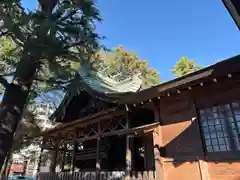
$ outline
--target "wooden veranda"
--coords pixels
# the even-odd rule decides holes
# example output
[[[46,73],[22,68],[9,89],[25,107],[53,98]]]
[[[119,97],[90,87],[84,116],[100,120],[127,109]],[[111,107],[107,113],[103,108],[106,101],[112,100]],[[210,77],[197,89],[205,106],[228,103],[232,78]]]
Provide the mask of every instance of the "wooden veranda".
[[[73,179],[71,180],[110,179],[114,180],[117,179],[139,179],[152,180],[156,179],[155,168],[153,137],[154,131],[159,127],[159,122],[156,115],[151,121],[151,123],[134,125],[127,107],[123,108],[113,108],[75,121],[67,124],[62,124],[51,130],[43,134],[43,139],[42,150],[48,150],[52,155],[51,165],[50,169],[51,173],[39,173],[39,180],[51,180],[53,179],[63,180]],[[58,157],[61,156],[61,172],[55,172]],[[65,168],[67,163],[70,168]],[[141,154],[142,158],[135,154]]]
[[[49,173],[40,173],[40,179],[47,180],[93,180],[97,179],[102,180],[121,180],[125,179],[125,171],[111,171],[113,172],[105,171],[100,171],[99,173],[99,177],[96,176],[98,176],[96,172],[86,172],[83,171],[79,172],[69,172]],[[156,176],[155,171],[146,171],[140,172],[134,172],[130,173],[129,178],[129,180],[156,180]]]

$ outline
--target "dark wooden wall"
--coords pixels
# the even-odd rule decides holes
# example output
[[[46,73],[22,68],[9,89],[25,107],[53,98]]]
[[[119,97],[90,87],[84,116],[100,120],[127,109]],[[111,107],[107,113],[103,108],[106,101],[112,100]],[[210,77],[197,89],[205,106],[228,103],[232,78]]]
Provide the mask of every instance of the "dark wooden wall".
[[[203,144],[199,127],[198,110],[200,108],[204,108],[223,103],[230,103],[235,100],[240,100],[240,86],[237,78],[232,78],[220,82],[214,83],[210,85],[196,88],[185,92],[181,92],[181,94],[164,98],[161,99],[159,108],[160,114],[160,135],[159,151],[161,155],[161,161],[157,162],[162,165],[164,179],[169,180],[173,180],[177,179],[182,180],[224,180],[226,179],[231,180],[240,179],[240,159],[234,161],[226,160],[222,161],[220,156],[218,160],[212,161],[206,161],[206,154],[204,151]]]

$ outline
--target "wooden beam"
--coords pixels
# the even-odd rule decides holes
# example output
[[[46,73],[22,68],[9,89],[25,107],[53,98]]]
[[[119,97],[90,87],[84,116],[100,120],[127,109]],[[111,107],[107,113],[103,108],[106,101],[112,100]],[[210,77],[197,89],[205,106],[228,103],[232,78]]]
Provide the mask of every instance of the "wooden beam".
[[[100,136],[100,137],[104,137],[116,135],[120,136],[127,135],[134,135],[140,133],[146,133],[154,130],[159,124],[159,122],[155,122],[155,123],[145,125],[132,128],[126,128],[110,132],[100,133],[99,132],[101,131],[98,131],[97,135],[94,135],[81,138],[76,138],[76,141],[81,142],[96,139]],[[56,148],[44,146],[44,149],[51,150],[65,151],[66,152],[71,151],[64,148]],[[73,142],[73,139],[69,140],[64,140],[64,143]]]
[[[101,165],[100,158],[100,137],[97,138],[96,153],[96,179],[99,180],[100,176]]]
[[[55,150],[53,150],[53,154],[50,170],[50,172],[55,173],[56,171],[56,167],[58,155],[58,149],[60,140],[59,139],[55,139],[55,142],[53,142],[55,147],[53,147],[57,149]]]
[[[165,179],[164,174],[164,166],[163,161],[161,155],[160,149],[162,146],[162,141],[161,126],[159,125],[153,132],[153,141],[154,153],[155,167],[156,175],[156,179],[163,180]]]
[[[206,162],[204,162],[204,160],[206,156],[204,150],[204,141],[201,137],[200,120],[201,116],[200,118],[199,110],[197,106],[196,99],[193,100],[194,109],[197,119],[196,117],[195,121],[192,119],[192,124],[193,126],[195,122],[195,125],[196,129],[199,139],[199,141],[201,148],[201,154],[199,158],[198,156],[198,165],[201,178],[201,180],[208,180],[208,168],[206,164]]]
[[[89,136],[85,135],[81,138],[77,138],[77,141],[82,141],[80,142],[88,140],[97,139],[99,135],[100,136],[103,137],[115,135],[119,135],[134,134],[135,132],[144,131],[149,132],[147,131],[151,131],[156,127],[154,126],[158,123],[156,121],[156,124],[150,124],[142,126],[129,129],[125,129],[127,128],[121,127],[124,128],[119,130],[108,132],[100,133],[100,131],[94,135]],[[72,138],[68,139],[66,139],[65,142],[72,142],[75,140]],[[72,129],[74,130],[77,128],[75,127]],[[50,148],[46,148],[44,149],[48,149]],[[52,137],[52,134],[48,134],[51,135]],[[67,130],[64,131],[67,132]],[[144,129],[145,127],[145,131]],[[69,132],[69,129],[68,130]]]
[[[134,135],[138,133],[146,133],[154,130],[159,124],[159,122],[154,123],[145,125],[132,128],[128,129],[124,129],[118,130],[111,132],[100,133],[99,135],[100,137],[104,137],[116,135],[120,136],[127,135]],[[80,138],[75,139],[79,142],[81,142],[89,140],[97,139],[98,137],[98,135],[94,135],[92,136]]]
[[[77,128],[84,128],[84,126],[98,122],[102,120],[107,120],[111,117],[115,117],[124,114],[124,111],[120,109],[114,108],[113,108],[105,111],[88,116],[74,121],[70,123],[62,124],[54,128],[55,129],[48,130],[42,133],[40,136],[57,136],[60,131],[61,133],[73,130]]]
[[[52,160],[50,168],[50,172],[53,173],[55,173],[57,160],[58,151],[56,150],[51,153],[53,153]]]
[[[126,175],[125,179],[128,180],[130,179],[130,174],[132,167],[132,158],[131,143],[131,137],[132,136],[128,135],[126,137]],[[130,120],[128,114],[128,112],[126,112],[126,129],[127,131],[130,127]]]
[[[61,166],[61,170],[63,173],[65,164],[66,151],[63,151],[63,155],[62,158],[63,156]],[[66,148],[66,143],[64,143],[64,148]]]
[[[133,134],[139,133],[141,132],[145,133],[146,132],[153,131],[159,124],[159,122],[155,122],[157,123],[153,123],[145,125],[132,128],[124,130],[119,130],[118,135]]]
[[[55,148],[44,146],[43,149],[46,150],[57,151],[61,151],[70,152],[73,151],[65,148]]]
[[[74,148],[72,152],[72,158],[71,163],[72,167],[71,171],[74,172],[75,168],[75,163],[76,165],[75,161],[76,163],[75,158],[76,160],[76,154],[78,147],[78,143],[75,139],[74,144]]]

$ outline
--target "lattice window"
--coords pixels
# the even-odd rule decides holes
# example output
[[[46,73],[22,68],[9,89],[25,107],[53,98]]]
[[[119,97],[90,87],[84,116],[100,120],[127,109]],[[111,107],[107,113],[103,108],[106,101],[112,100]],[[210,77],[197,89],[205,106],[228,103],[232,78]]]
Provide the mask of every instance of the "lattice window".
[[[240,126],[240,103],[236,102],[233,103],[224,105],[215,106],[210,108],[200,110],[200,122],[205,144],[206,150],[208,152],[214,152],[235,151],[239,151],[240,149],[240,130],[239,132]]]

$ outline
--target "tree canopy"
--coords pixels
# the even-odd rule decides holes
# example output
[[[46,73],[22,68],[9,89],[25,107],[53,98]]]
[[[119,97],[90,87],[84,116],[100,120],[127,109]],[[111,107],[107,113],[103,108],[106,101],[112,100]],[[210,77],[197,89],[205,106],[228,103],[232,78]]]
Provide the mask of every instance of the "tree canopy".
[[[123,46],[119,46],[119,47],[114,49],[110,51],[104,52],[102,51],[96,54],[97,58],[93,61],[92,66],[93,69],[98,69],[99,67],[100,69],[99,64],[101,64],[101,61],[107,61],[107,62],[110,67],[110,74],[117,74],[118,72],[127,73],[132,73],[130,74],[136,73],[140,73],[140,75],[143,81],[144,87],[145,88],[147,88],[160,83],[159,73],[154,69],[149,67],[148,61],[144,60],[139,57],[138,57],[136,53],[131,51],[127,51]]]
[[[32,11],[26,11],[23,7],[20,0],[0,1],[0,37],[3,37],[5,49],[9,54],[3,58],[0,65],[0,83],[4,86],[5,90],[0,109],[0,168],[2,164],[7,153],[11,148],[13,136],[22,116],[23,111],[26,104],[44,90],[47,91],[58,88],[61,89],[66,88],[74,78],[76,70],[74,67],[74,62],[87,62],[92,55],[102,47],[98,41],[103,38],[96,33],[95,23],[102,20],[93,0],[39,0],[39,9]],[[5,77],[10,73],[13,80],[9,82]],[[18,53],[18,56],[13,55]]]
[[[16,75],[16,70],[22,62],[24,56],[28,57],[26,53],[35,53],[35,51],[39,52],[39,58],[40,66],[33,80],[34,81],[30,92],[30,97],[36,97],[40,93],[53,90],[63,90],[73,79],[76,69],[75,64],[77,64],[81,61],[87,61],[92,54],[101,47],[97,41],[102,38],[98,34],[94,32],[95,24],[94,26],[95,21],[101,21],[98,10],[96,9],[93,1],[70,1],[60,1],[52,13],[51,17],[47,17],[39,10],[27,13],[21,6],[21,2],[12,0],[1,4],[5,9],[5,11],[0,13],[3,19],[16,18],[12,26],[4,21],[0,27],[1,32],[0,45],[0,55],[1,59],[0,68],[0,81],[2,86],[6,86],[7,84],[4,78],[8,76],[12,76]],[[6,17],[9,12],[7,11],[14,11],[15,16]],[[45,29],[52,33],[44,34]],[[42,35],[41,39],[36,39],[41,35]],[[78,16],[82,13],[82,16]]]
[[[197,66],[195,60],[191,60],[186,57],[181,57],[179,61],[177,61],[174,67],[171,71],[176,77],[180,77],[188,74],[195,71],[200,69],[202,67],[198,65]]]

